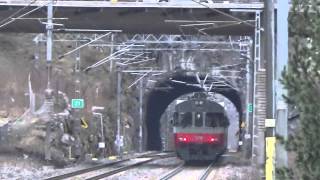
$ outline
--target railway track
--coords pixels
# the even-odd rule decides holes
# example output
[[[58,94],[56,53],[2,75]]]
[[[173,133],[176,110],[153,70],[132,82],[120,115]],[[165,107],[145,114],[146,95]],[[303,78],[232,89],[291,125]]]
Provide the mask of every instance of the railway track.
[[[181,172],[187,171],[185,172],[192,171],[199,171],[195,173],[201,175],[196,179],[201,180],[206,180],[212,171],[214,166],[216,163],[216,161],[212,161],[208,166],[202,167],[201,168],[187,165],[185,162],[179,165],[174,169],[162,177],[161,176],[160,180],[164,180],[175,179],[175,178],[179,179],[190,178],[190,176],[187,175]],[[191,178],[192,177],[195,177],[194,174],[191,174]],[[181,178],[179,178],[180,176],[181,174]],[[200,170],[200,174],[199,172]]]
[[[152,152],[152,153],[145,154],[134,157],[119,160],[99,165],[79,170],[69,173],[63,174],[61,175],[48,178],[45,180],[58,180],[70,178],[77,178],[91,180],[96,180],[100,179],[119,173],[133,168],[147,163],[155,160],[163,158],[173,157],[176,155],[173,153],[156,153]],[[137,161],[130,164],[126,164],[122,165],[124,163],[129,162],[134,160]],[[92,175],[88,177],[86,176],[89,176],[85,174],[99,174],[97,175]],[[110,170],[106,168],[108,168],[113,168]],[[115,166],[120,166],[115,168],[114,169]]]
[[[167,180],[173,177],[182,171],[185,167],[185,162],[184,162],[179,165],[179,166],[168,173],[161,178],[159,179],[162,180]]]
[[[206,180],[208,176],[209,176],[212,171],[215,164],[215,162],[212,162],[203,173],[199,179],[202,180]]]

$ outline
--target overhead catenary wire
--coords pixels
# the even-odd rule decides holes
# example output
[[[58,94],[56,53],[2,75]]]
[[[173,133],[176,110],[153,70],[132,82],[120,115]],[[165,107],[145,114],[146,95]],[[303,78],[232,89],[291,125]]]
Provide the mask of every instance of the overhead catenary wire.
[[[137,83],[146,76],[154,70],[152,69],[150,69],[150,70],[140,77],[129,86],[128,89],[130,88]]]
[[[111,30],[95,29],[73,29],[65,28],[61,28],[59,29],[55,29],[56,32],[122,32],[122,30]]]
[[[228,24],[220,26],[214,26],[217,24],[212,21],[204,21],[200,23],[194,23],[194,22],[187,24],[178,25],[178,28],[181,33],[185,36],[186,36],[184,32],[184,28],[189,28],[191,27],[198,31],[199,35],[203,35],[210,36],[207,32],[204,31],[218,29],[233,26],[238,25],[244,23],[248,24],[247,22],[253,21],[251,20],[244,20],[240,19],[228,14],[223,12],[219,10],[214,9],[214,11],[218,12],[218,13],[222,14],[231,18],[236,21],[233,21]],[[174,18],[168,13],[166,9],[162,10],[169,16],[171,16],[172,20],[165,20],[165,22],[185,22],[188,20],[174,20]],[[196,22],[201,22],[197,19],[191,14],[190,18],[191,17]],[[197,26],[209,26],[207,25],[211,25],[210,27],[200,28]],[[208,8],[212,10],[212,8],[205,6]],[[226,21],[218,21],[221,22],[221,23]],[[233,45],[232,48],[234,51]]]
[[[114,54],[100,60],[94,64],[84,69],[84,71],[87,71],[93,68],[95,68],[101,65],[106,63],[107,62],[108,62],[116,57],[118,57],[126,53],[127,52],[123,52],[119,54],[118,55],[119,51],[115,53]]]
[[[239,25],[243,22],[236,22],[228,24],[215,27],[209,27],[200,29],[199,31],[203,32],[208,30],[212,30],[228,27],[238,25]],[[250,21],[252,20],[245,20],[245,22]]]
[[[237,25],[241,24],[243,23],[252,27],[255,27],[255,25],[248,23],[253,20],[245,20],[241,19],[229,14],[217,9],[209,7],[209,6],[200,2],[198,2],[195,0],[190,0],[205,7],[209,9],[214,12],[221,14],[230,18],[234,20],[236,20],[236,22],[233,22],[227,25],[219,26],[215,26],[214,27],[215,23],[211,24],[210,22],[198,24],[188,24],[178,25],[178,28],[181,33],[185,36],[186,35],[184,32],[184,28],[191,27],[198,31],[200,34],[209,36],[209,34],[203,30],[211,29],[210,30]],[[204,26],[206,25],[211,25],[211,27],[203,28],[201,29],[195,26]],[[167,11],[166,9],[162,10],[169,16],[171,16]],[[192,14],[191,18],[197,21],[197,20]],[[162,7],[161,9],[163,9]]]
[[[35,1],[31,1],[28,5],[21,8],[6,18],[1,21],[0,24],[4,23],[5,22],[10,19],[11,19],[16,15],[20,13],[22,11],[30,6],[38,0],[33,0]]]
[[[167,13],[169,12],[165,9],[167,8],[163,8],[160,6],[162,11],[163,12],[172,19],[176,19],[171,15],[169,14],[171,13]],[[178,29],[184,37],[185,36],[187,35],[184,33],[183,27],[182,27],[178,25]],[[160,5],[160,1],[159,3],[158,1],[158,5]],[[194,28],[197,30],[197,29],[195,26]],[[206,35],[208,35],[207,33]]]
[[[108,58],[106,61],[98,63],[98,64],[95,65],[98,66],[102,64],[108,61]],[[193,27],[196,29],[197,29],[197,28]],[[113,58],[112,56],[111,58]],[[198,29],[199,29],[200,28],[198,28]],[[110,57],[109,58],[110,60]],[[105,60],[105,59],[104,58],[104,60]],[[130,64],[130,63],[129,62],[129,64]],[[93,66],[92,65],[92,67],[93,67]],[[100,64],[100,63],[101,63],[101,64]]]
[[[138,64],[140,64],[146,62],[155,60],[154,57],[153,59],[149,59],[137,61],[129,63],[123,64],[125,65]]]
[[[120,56],[124,54],[128,51],[129,51],[129,48],[135,44],[130,44],[132,45],[129,45],[126,47],[118,51],[117,51],[110,55],[106,57],[91,65],[84,69],[84,71],[87,71],[93,68],[95,68],[107,62],[116,57]]]
[[[219,70],[219,68],[226,68],[231,67],[244,65],[246,63],[238,63],[236,64],[222,65],[223,66],[214,67],[213,70]]]
[[[127,63],[128,62],[136,59],[144,55],[144,53],[139,53],[141,54],[136,55],[131,58],[130,58],[124,62],[122,63]]]
[[[12,19],[0,25],[0,28],[2,28],[12,23],[18,19],[30,14],[48,5],[50,2],[47,3],[41,6],[39,6],[19,16],[15,18],[10,17],[9,19]],[[29,6],[32,4],[28,5]],[[6,19],[8,19],[7,17]]]
[[[243,20],[234,16],[224,12],[215,8],[213,8],[203,3],[199,2],[195,0],[190,0],[192,1],[209,9],[214,12],[221,14],[232,19],[239,21],[241,23],[243,23],[249,26],[254,27],[256,26],[247,22],[245,21],[247,20]]]
[[[205,32],[199,31],[201,29],[195,26],[191,26],[188,24],[187,24],[184,26],[178,25],[178,27],[179,31],[183,33],[184,36],[186,36],[185,32],[184,34],[184,28],[187,27],[191,27],[197,31],[198,31],[199,35],[201,34],[207,36],[211,36]],[[197,19],[193,16],[191,16],[191,18],[197,21]],[[167,12],[166,9],[165,11]],[[188,25],[190,26],[185,26]]]
[[[98,40],[111,34],[111,32],[109,32],[96,38],[90,41],[89,42],[82,45],[64,54],[59,56],[59,59],[61,59],[66,56],[73,53],[74,52],[94,42]]]
[[[195,26],[192,27],[197,30],[199,35],[201,34],[204,35],[208,36],[210,35],[205,32],[200,31],[200,28],[199,28]],[[194,20],[198,21],[198,20],[193,14],[192,12],[191,14],[191,18]],[[183,27],[187,27],[185,26],[180,25],[181,29]],[[211,24],[212,25],[215,23]]]

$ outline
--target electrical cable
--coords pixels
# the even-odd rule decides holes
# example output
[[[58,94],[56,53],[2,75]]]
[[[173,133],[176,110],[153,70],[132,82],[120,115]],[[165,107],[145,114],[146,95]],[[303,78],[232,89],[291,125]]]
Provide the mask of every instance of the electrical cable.
[[[6,18],[1,21],[0,24],[4,23],[8,20],[14,18],[14,16],[18,14],[25,9],[30,6],[38,0],[33,0],[35,1],[30,2],[28,5],[21,8]]]
[[[41,6],[39,6],[21,15],[13,19],[11,18],[12,19],[0,25],[0,28],[2,28],[7,25],[12,23],[13,22],[17,20],[15,19],[18,19],[30,14],[42,8],[43,7],[47,6],[47,5],[51,2],[47,3]]]
[[[243,20],[234,16],[224,12],[215,8],[212,8],[207,5],[202,3],[195,0],[190,0],[192,1],[209,9],[214,12],[221,14],[235,20],[239,21],[240,24],[243,23],[249,26],[254,27],[255,27],[255,25],[245,22],[248,20]]]

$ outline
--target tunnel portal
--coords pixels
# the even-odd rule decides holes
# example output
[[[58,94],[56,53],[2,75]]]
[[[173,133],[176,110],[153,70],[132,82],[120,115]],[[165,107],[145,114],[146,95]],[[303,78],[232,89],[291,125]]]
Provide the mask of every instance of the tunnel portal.
[[[196,76],[186,72],[176,72],[166,76],[163,80],[159,81],[151,91],[148,96],[146,106],[147,107],[145,116],[146,120],[147,136],[147,141],[146,145],[148,150],[161,150],[161,146],[160,123],[161,116],[165,111],[168,106],[172,101],[181,96],[189,93],[203,91],[202,87],[191,85],[192,84],[198,84]],[[209,77],[206,82],[215,83],[210,91],[220,94],[224,96],[232,102],[235,106],[239,114],[239,122],[242,116],[242,112],[240,92],[233,88],[230,83],[226,81],[222,82]],[[204,79],[204,76],[200,77],[200,79]]]

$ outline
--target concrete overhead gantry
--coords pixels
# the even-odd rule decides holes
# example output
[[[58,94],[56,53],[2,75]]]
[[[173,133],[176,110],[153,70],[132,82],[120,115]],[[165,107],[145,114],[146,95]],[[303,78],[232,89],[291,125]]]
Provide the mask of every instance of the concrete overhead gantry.
[[[54,2],[53,6],[55,10],[54,12],[55,32],[73,32],[80,29],[85,30],[108,30],[112,29],[115,30],[121,29],[125,33],[139,33],[144,34],[148,33],[157,34],[208,34],[215,35],[219,34],[224,35],[252,35],[254,31],[255,13],[237,12],[240,9],[252,10],[263,9],[264,5],[260,2],[252,3],[211,3],[201,3],[197,1],[190,0],[162,2],[159,3],[158,0],[137,2],[121,2],[113,3],[109,1],[72,1],[59,1]],[[49,1],[10,0],[0,1],[0,16],[3,19],[22,9],[18,16],[13,17],[14,23],[10,23],[5,26],[0,28],[0,31],[13,32],[25,32],[40,33],[45,31],[46,11],[46,7]]]

